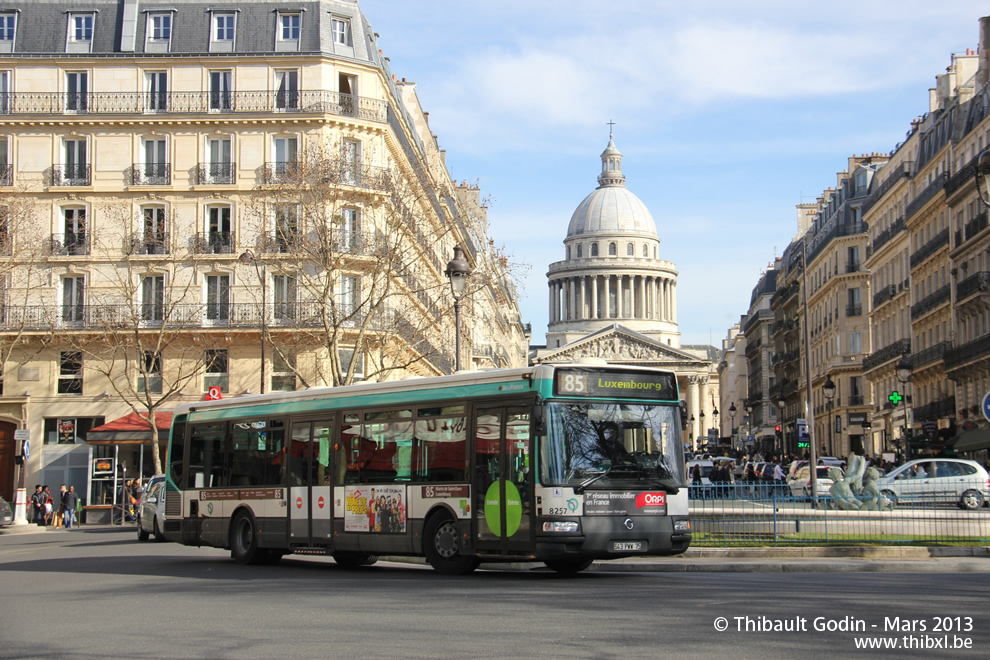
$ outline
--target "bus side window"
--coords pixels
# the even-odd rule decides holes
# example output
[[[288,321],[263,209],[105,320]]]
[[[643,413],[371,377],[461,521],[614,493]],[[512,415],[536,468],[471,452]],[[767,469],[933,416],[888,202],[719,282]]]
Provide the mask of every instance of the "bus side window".
[[[360,478],[360,466],[361,424],[342,424],[340,444],[343,455],[339,462],[341,466],[338,484],[349,484],[358,483]]]
[[[186,487],[193,489],[223,487],[227,485],[226,475],[229,471],[229,466],[225,460],[224,444],[226,428],[225,423],[212,423],[208,424],[193,425],[187,472],[186,476],[187,480]]]
[[[417,420],[415,429],[414,452],[415,457],[413,475],[414,480],[423,482],[436,481],[463,481],[467,470],[467,448],[464,417],[438,417],[433,419]]]

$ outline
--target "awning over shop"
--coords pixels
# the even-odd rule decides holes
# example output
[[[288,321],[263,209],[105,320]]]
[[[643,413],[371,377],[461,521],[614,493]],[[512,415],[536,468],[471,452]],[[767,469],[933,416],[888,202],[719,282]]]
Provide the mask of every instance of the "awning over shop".
[[[956,436],[953,448],[957,453],[968,452],[984,449],[990,449],[990,427],[979,428],[966,431]]]
[[[150,442],[152,438],[152,431],[148,420],[135,412],[92,429],[86,435],[86,443],[91,444],[137,444]],[[160,431],[165,432],[160,434],[160,440],[163,444],[167,439],[173,413],[172,411],[159,411],[155,413],[156,425]]]

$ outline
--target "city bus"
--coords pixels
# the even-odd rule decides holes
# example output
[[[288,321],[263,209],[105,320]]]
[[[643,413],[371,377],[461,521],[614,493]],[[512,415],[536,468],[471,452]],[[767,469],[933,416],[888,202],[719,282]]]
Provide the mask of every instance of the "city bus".
[[[559,573],[577,573],[598,559],[683,554],[691,540],[683,449],[683,413],[674,373],[665,370],[609,365],[602,362],[459,373],[454,375],[298,391],[183,404],[174,411],[168,447],[164,536],[173,542],[229,549],[235,562],[268,565],[291,553],[325,553],[346,568],[368,565],[381,556],[420,556],[442,574],[468,574],[482,562],[541,562]]]

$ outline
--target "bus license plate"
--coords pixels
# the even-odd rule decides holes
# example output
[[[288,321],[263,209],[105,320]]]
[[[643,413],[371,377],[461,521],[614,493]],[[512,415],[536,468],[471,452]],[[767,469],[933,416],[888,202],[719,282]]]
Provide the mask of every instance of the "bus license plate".
[[[643,552],[643,541],[632,541],[630,542],[612,542],[612,552]]]

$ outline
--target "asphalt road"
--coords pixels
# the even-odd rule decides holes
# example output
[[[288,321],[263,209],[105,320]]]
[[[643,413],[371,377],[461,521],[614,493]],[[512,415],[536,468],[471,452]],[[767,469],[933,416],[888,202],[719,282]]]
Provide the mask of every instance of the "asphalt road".
[[[531,658],[843,658],[847,657],[986,658],[990,647],[990,614],[986,606],[990,574],[640,573],[589,572],[569,579],[544,571],[480,571],[469,577],[443,577],[422,566],[385,562],[357,571],[345,571],[323,557],[289,557],[276,567],[242,567],[230,561],[226,552],[167,544],[137,543],[132,529],[84,528],[80,531],[0,536],[0,658]],[[917,645],[914,649],[856,650],[856,638],[885,638],[890,643]],[[815,630],[815,626],[864,627],[864,631]],[[773,631],[775,625],[797,628],[794,632]],[[970,648],[944,649],[945,644],[968,644]]]

